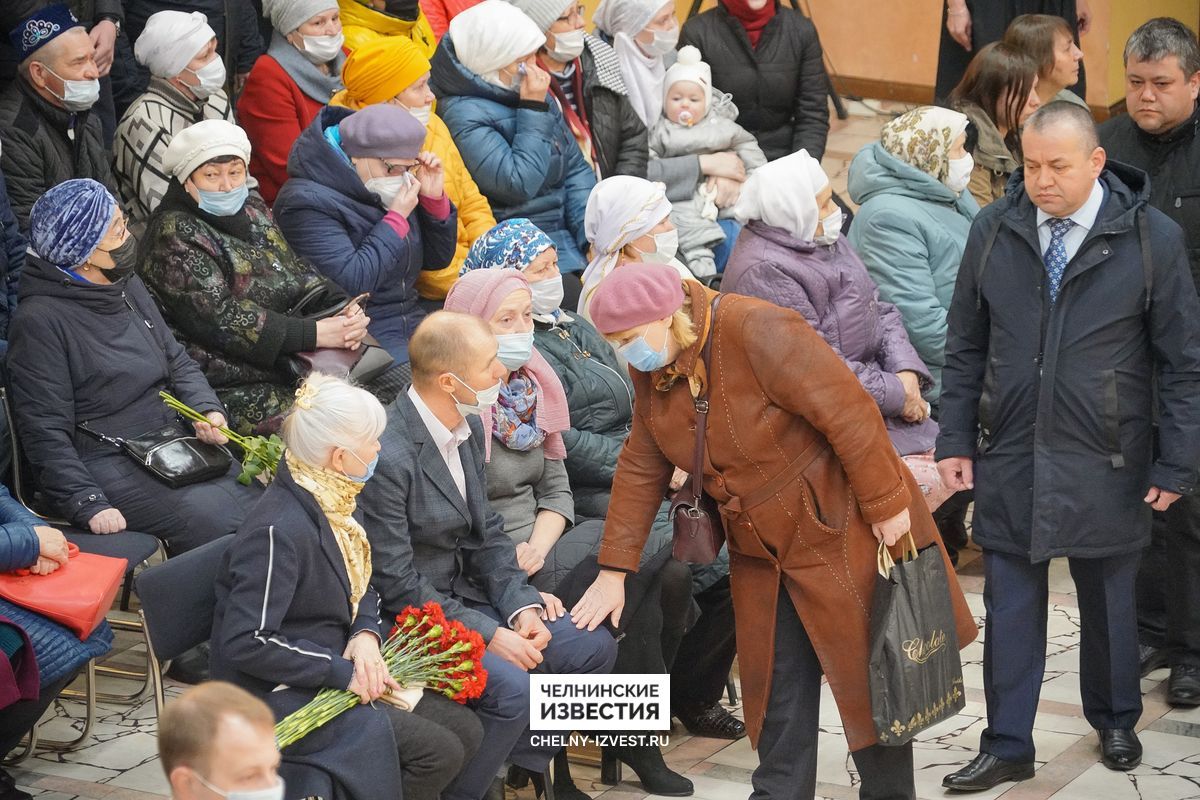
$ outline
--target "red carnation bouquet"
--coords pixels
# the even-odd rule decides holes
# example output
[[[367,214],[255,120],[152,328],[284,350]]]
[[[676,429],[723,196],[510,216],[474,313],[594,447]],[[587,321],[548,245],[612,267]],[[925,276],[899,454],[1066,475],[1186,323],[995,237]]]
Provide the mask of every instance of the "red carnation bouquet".
[[[486,685],[487,673],[481,664],[486,646],[480,634],[456,620],[447,620],[440,604],[430,601],[421,608],[407,607],[398,616],[381,652],[391,676],[400,684],[407,687],[421,686],[439,692],[460,703],[480,697]],[[347,690],[324,688],[310,702],[277,723],[275,730],[279,749],[287,747],[359,703],[359,696]]]

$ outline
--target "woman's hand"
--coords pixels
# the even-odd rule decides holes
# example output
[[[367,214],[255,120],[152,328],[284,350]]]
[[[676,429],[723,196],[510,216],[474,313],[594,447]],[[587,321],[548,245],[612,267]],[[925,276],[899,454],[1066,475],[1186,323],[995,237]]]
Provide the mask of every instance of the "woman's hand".
[[[324,347],[355,350],[360,346],[362,339],[366,336],[369,318],[356,304],[347,309],[354,309],[350,315],[344,313],[317,321],[317,347]]]
[[[543,592],[538,592],[541,596],[543,604],[545,608],[541,615],[541,619],[552,622],[566,615],[565,609],[561,600],[555,595]]]
[[[95,534],[112,534],[125,530],[127,523],[120,511],[112,507],[96,513],[88,522],[89,529]]]
[[[521,542],[516,545],[516,553],[518,566],[528,575],[531,576],[541,570],[544,565],[544,556],[534,547],[527,542]]]
[[[68,552],[67,541],[61,531],[48,526],[35,526],[34,531],[39,541],[39,555],[35,564],[30,567],[30,573],[38,575],[47,575],[68,563]]]
[[[603,622],[606,617],[610,618],[614,627],[619,627],[625,598],[624,582],[626,573],[613,570],[601,569],[598,576],[569,613],[578,630],[585,627],[590,631],[594,630]]]
[[[194,428],[197,436],[202,442],[212,445],[225,445],[229,439],[217,429],[227,427],[227,419],[219,412],[210,412],[205,415],[209,422],[194,422]]]
[[[526,73],[522,80],[519,95],[521,100],[530,101],[544,102],[550,83],[550,74],[538,66],[535,59],[531,57],[524,62]]]
[[[401,690],[400,685],[390,676],[380,651],[379,640],[373,634],[363,631],[351,638],[344,651],[343,657],[354,662],[354,675],[347,689],[359,696],[361,703],[368,703],[376,699],[389,690]]]
[[[745,181],[747,177],[744,164],[738,155],[731,150],[717,153],[701,155],[699,159],[702,174],[708,177],[726,178],[740,182]]]
[[[896,374],[903,386],[905,393],[905,403],[901,415],[904,420],[911,423],[921,422],[928,416],[929,406],[921,396],[920,387],[920,378],[914,371],[904,370]]]
[[[1076,11],[1078,30],[1080,36],[1084,35],[1089,32],[1091,24],[1092,16],[1088,0],[1076,0]]]
[[[739,200],[742,182],[728,178],[720,177],[710,177],[706,182],[709,189],[715,193],[714,203],[719,209],[731,208]]]
[[[409,172],[407,184],[396,194],[388,208],[406,218],[411,214],[418,204],[421,187],[420,179],[413,172]]]
[[[439,199],[444,196],[444,167],[439,158],[432,152],[424,151],[418,154],[419,166],[414,170],[419,182],[419,195],[435,199]]]
[[[882,522],[872,524],[872,531],[877,540],[890,547],[910,531],[911,526],[909,510],[905,509],[895,516]]]
[[[948,0],[947,7],[947,29],[953,39],[969,53],[972,49],[972,20],[964,0]]]

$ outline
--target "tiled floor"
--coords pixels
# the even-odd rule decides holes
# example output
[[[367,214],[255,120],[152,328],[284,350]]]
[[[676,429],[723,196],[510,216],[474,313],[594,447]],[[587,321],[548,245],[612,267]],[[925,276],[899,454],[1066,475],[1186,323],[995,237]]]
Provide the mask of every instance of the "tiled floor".
[[[1200,797],[1200,710],[1174,711],[1164,701],[1166,670],[1155,672],[1143,684],[1146,708],[1139,727],[1145,748],[1144,765],[1128,774],[1113,773],[1099,764],[1096,738],[1082,714],[1078,692],[1078,608],[1073,585],[1064,562],[1051,565],[1048,664],[1035,734],[1039,766],[1035,779],[973,796],[983,800],[1180,800]],[[133,708],[104,704],[88,746],[72,754],[39,753],[13,770],[20,785],[44,800],[66,800],[77,797],[95,800],[151,800],[168,792],[155,755],[154,705],[148,699]],[[915,749],[918,794],[922,800],[951,796],[940,788],[941,777],[973,757],[984,722],[981,667],[982,641],[963,651],[968,703],[965,712],[922,735]],[[750,793],[749,779],[758,759],[745,739],[735,743],[691,737],[676,727],[666,756],[668,763],[694,781],[697,800],[744,800]],[[855,797],[857,780],[831,697],[826,687],[822,707],[822,732],[818,789],[821,797],[842,800]],[[886,118],[853,103],[854,116],[843,122],[835,120],[824,162],[836,190],[844,194],[847,167],[857,148],[874,139]],[[573,771],[581,788],[604,800],[644,800],[648,797],[634,777],[613,788],[602,785],[596,768],[576,766]],[[982,567],[977,550],[964,551],[959,574],[972,608],[982,623]],[[68,701],[54,709],[58,718],[44,725],[43,737],[67,738],[66,714],[79,715],[80,704]],[[533,800],[529,789],[521,791],[519,800]],[[138,654],[128,650],[119,657],[127,661]],[[128,634],[120,634],[119,643],[129,646]]]

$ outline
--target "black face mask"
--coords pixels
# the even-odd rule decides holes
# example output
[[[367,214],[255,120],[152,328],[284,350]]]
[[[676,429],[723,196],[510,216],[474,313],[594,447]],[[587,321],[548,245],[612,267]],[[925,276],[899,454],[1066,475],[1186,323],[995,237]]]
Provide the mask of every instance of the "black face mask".
[[[114,283],[133,274],[137,263],[137,243],[134,237],[130,234],[122,244],[115,248],[105,251],[113,261],[115,267],[109,268],[96,267],[110,281]]]
[[[416,19],[418,15],[418,0],[385,0],[385,6],[384,13],[401,19],[410,21]]]

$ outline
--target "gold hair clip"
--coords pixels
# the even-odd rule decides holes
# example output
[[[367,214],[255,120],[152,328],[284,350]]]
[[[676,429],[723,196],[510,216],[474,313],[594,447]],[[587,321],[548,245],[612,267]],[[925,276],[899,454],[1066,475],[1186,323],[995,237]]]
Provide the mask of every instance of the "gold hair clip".
[[[312,402],[317,393],[317,387],[306,381],[297,391],[295,395],[294,404],[296,407],[307,411],[312,409]]]

